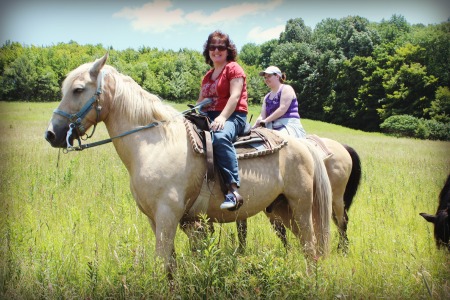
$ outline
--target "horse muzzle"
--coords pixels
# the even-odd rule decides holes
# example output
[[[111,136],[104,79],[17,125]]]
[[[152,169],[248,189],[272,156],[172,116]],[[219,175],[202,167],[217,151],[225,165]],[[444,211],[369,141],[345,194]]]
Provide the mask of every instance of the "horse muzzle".
[[[70,129],[68,125],[66,125],[62,127],[54,126],[51,122],[44,134],[45,139],[49,142],[52,147],[59,148],[67,148],[68,144],[68,140],[72,146],[74,140],[78,138],[77,133],[76,131],[72,131],[72,133],[68,138],[67,134],[69,130]]]

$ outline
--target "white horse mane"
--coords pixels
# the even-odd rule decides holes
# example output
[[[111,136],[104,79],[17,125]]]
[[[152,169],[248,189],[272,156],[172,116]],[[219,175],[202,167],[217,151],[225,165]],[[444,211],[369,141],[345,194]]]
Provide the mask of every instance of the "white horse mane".
[[[164,103],[158,96],[145,90],[134,81],[131,77],[121,74],[117,72],[109,72],[108,76],[112,76],[115,81],[115,96],[113,100],[113,105],[124,112],[130,121],[134,120],[143,125],[156,121],[172,121],[178,113],[174,108],[169,105]]]

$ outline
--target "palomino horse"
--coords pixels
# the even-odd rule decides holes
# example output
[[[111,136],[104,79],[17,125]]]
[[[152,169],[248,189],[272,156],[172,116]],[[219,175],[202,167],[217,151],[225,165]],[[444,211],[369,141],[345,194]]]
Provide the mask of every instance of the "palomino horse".
[[[285,136],[288,143],[276,152],[268,155],[239,161],[239,172],[241,179],[240,193],[244,199],[244,205],[237,211],[221,210],[219,207],[224,197],[219,184],[214,185],[205,203],[196,204],[207,168],[205,156],[195,153],[187,135],[182,115],[155,95],[148,93],[129,77],[121,74],[114,68],[105,64],[108,54],[94,62],[82,65],[69,73],[62,85],[62,100],[53,115],[45,135],[48,142],[54,147],[85,150],[79,138],[84,135],[89,127],[103,121],[119,156],[129,173],[131,191],[139,208],[148,218],[156,239],[155,254],[163,259],[170,276],[175,260],[174,240],[178,224],[191,223],[203,212],[213,222],[233,222],[253,216],[268,207],[279,194],[284,196],[288,209],[280,212],[279,216],[300,241],[306,257],[316,257],[329,251],[331,208],[331,188],[324,164],[316,153],[310,151],[306,144]],[[81,146],[71,146],[76,138]]]
[[[448,175],[447,179],[439,195],[439,202],[437,211],[435,215],[424,213],[419,213],[423,218],[429,222],[433,223],[434,227],[434,236],[437,248],[447,248],[448,251],[450,251],[450,219],[449,215],[450,209],[450,175]]]
[[[361,164],[359,156],[353,148],[328,138],[322,138],[322,140],[332,155],[325,160],[325,164],[332,188],[332,200],[333,220],[338,228],[339,238],[338,249],[346,251],[348,244],[347,230],[348,218],[348,211],[352,203],[360,182],[361,176]],[[266,214],[275,230],[277,235],[282,241],[285,246],[287,246],[286,230],[280,220],[268,209]],[[245,248],[246,242],[246,237],[247,225],[246,220],[237,221],[238,236],[240,248]],[[278,199],[272,206],[277,205],[282,205],[282,199]]]

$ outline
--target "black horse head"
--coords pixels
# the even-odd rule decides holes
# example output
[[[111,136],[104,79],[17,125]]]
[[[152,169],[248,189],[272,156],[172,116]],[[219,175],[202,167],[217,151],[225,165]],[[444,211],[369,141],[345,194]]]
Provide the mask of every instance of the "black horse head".
[[[449,241],[450,235],[450,220],[449,216],[450,208],[450,175],[449,175],[445,184],[439,195],[439,204],[438,209],[435,215],[431,215],[426,213],[420,213],[420,215],[428,221],[434,224],[434,235],[436,242],[437,248],[446,247],[450,252],[450,245]]]

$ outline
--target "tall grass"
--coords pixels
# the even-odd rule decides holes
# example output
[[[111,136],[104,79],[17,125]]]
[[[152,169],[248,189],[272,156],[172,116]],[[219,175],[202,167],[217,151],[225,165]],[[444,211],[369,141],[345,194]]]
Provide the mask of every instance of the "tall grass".
[[[176,234],[177,268],[173,286],[169,286],[159,263],[154,256],[155,239],[146,218],[137,208],[129,190],[128,175],[111,144],[83,151],[64,154],[50,147],[44,139],[43,134],[56,103],[0,103],[0,182],[1,186],[0,251],[0,299],[7,299],[207,299],[373,299],[377,298],[400,299],[450,299],[450,254],[435,248],[431,226],[419,216],[420,212],[435,212],[439,193],[450,170],[450,143],[388,137],[377,133],[367,133],[311,120],[302,120],[307,132],[332,138],[354,147],[361,156],[363,172],[362,182],[350,212],[349,236],[350,242],[348,255],[337,253],[337,233],[333,225],[333,250],[329,257],[308,268],[294,236],[288,235],[291,249],[286,252],[262,213],[249,220],[248,246],[245,253],[238,254],[235,224],[215,225],[215,233],[203,240],[201,249],[191,253],[187,237],[180,231]],[[100,125],[93,140],[107,138],[105,127]],[[259,108],[252,108],[252,113],[256,115]]]

